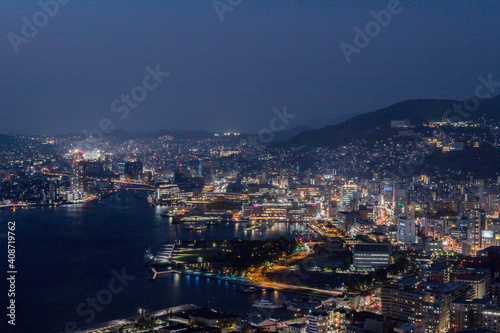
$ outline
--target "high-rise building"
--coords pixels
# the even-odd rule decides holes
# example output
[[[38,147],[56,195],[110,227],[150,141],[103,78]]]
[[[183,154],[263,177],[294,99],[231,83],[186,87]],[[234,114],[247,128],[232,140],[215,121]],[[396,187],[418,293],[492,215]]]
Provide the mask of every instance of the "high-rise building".
[[[423,332],[423,325],[422,325],[424,309],[423,308],[423,303],[429,300],[430,296],[426,293],[413,290],[408,290],[390,287],[384,287],[381,294],[382,306],[382,314],[391,317],[401,320],[408,321],[416,326],[416,332]]]
[[[143,172],[143,163],[139,161],[134,161],[136,162],[125,162],[124,171],[125,175],[130,176],[128,177],[136,178],[140,176]]]
[[[71,194],[75,197],[79,197],[79,199],[82,199],[87,189],[86,184],[86,173],[87,163],[85,159],[84,161],[83,155],[83,151],[78,151],[73,153],[73,157],[70,183],[71,181],[70,190]]]
[[[468,217],[467,232],[467,241],[470,245],[471,249],[471,255],[475,255],[481,248],[481,231],[485,224],[485,212],[481,210],[477,209],[470,209],[467,213]]]
[[[451,306],[450,325],[450,332],[456,332],[481,327],[482,323],[483,310],[487,307],[489,303],[489,299],[471,299],[461,298],[452,302]]]
[[[492,279],[496,279],[500,278],[500,246],[492,246],[480,251],[477,253],[478,257],[484,258],[488,260],[489,262],[489,266]]]
[[[405,216],[399,216],[398,219],[397,242],[400,244],[408,245],[416,242],[416,228],[415,219],[412,219]]]
[[[347,233],[351,230],[357,217],[356,213],[345,211],[339,211],[337,212],[338,224],[338,228],[343,231]]]
[[[399,185],[395,185],[393,189],[393,197],[392,201],[394,205],[397,205],[399,203],[403,203],[403,204],[407,202],[407,190],[405,186],[403,185],[397,184]]]
[[[449,282],[444,284],[431,282],[415,283],[399,283],[391,287],[384,287],[381,294],[382,304],[382,314],[401,320],[405,320],[410,322],[415,325],[415,332],[420,333],[444,332],[449,324],[451,303],[458,298],[463,298],[467,296],[469,287],[466,283],[460,282]]]
[[[446,220],[442,219],[423,218],[421,219],[423,230],[423,234],[424,234],[428,237],[432,238],[434,240],[442,240],[443,236],[446,234],[447,230],[446,225]]]
[[[424,332],[429,333],[441,332],[445,332],[448,326],[449,321],[447,317],[449,314],[447,310],[441,302],[430,301],[423,303],[423,321],[422,323]]]
[[[430,299],[428,303],[424,304],[424,313],[423,322],[426,333],[441,332],[446,331],[450,324],[451,303],[460,298],[465,298],[469,296],[469,285],[463,282],[453,281],[443,284],[427,283],[423,283],[418,286],[419,290],[429,293]]]
[[[358,208],[352,205],[353,200],[358,199],[358,186],[355,184],[346,184],[342,186],[341,190],[341,194],[340,201],[342,209],[350,211]]]
[[[496,307],[490,307],[492,308],[487,308],[483,310],[482,321],[482,327],[489,329],[496,333],[500,333],[500,308]]]

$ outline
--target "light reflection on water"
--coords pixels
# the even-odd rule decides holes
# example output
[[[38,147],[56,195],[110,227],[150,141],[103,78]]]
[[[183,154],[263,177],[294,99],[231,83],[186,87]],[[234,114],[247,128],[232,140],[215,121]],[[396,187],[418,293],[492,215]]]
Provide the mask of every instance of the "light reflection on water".
[[[243,315],[254,310],[250,304],[259,298],[278,299],[273,291],[254,294],[243,294],[236,292],[241,287],[224,281],[174,274],[152,281],[148,281],[143,257],[145,250],[151,247],[154,253],[165,241],[184,240],[220,240],[238,237],[245,239],[262,239],[293,235],[294,231],[306,231],[306,225],[298,223],[279,223],[266,230],[249,232],[245,230],[245,223],[222,224],[200,232],[189,231],[161,216],[161,207],[152,207],[147,203],[145,194],[124,193],[119,197],[115,195],[100,201],[84,204],[11,211],[0,211],[0,234],[6,233],[7,221],[16,220],[18,274],[17,289],[18,313],[20,320],[18,326],[19,331],[37,331],[62,332],[67,321],[76,321],[80,327],[85,327],[84,318],[77,314],[76,307],[90,297],[95,297],[100,290],[106,287],[112,276],[111,271],[125,269],[127,273],[136,277],[121,294],[115,295],[113,301],[101,312],[96,313],[95,323],[134,315],[139,307],[153,310],[188,303],[211,306],[218,309]]]

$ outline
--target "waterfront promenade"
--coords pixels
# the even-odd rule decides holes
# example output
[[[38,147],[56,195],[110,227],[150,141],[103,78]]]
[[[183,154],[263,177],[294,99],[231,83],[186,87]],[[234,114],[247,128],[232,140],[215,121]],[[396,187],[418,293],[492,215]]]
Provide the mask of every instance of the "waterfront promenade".
[[[107,329],[120,327],[124,325],[132,323],[133,321],[137,321],[142,315],[137,315],[126,319],[118,319],[98,324],[94,326],[83,329],[80,333],[91,333],[103,331]],[[174,313],[187,311],[198,308],[193,304],[185,304],[173,307],[155,311],[148,313],[148,316],[157,316],[155,317],[166,315],[170,313]]]
[[[176,270],[158,271],[154,270],[155,278],[159,277],[166,274],[181,274],[202,277],[224,281],[233,284],[248,287],[254,287],[285,292],[313,296],[321,296],[328,297],[341,295],[343,291],[333,290],[327,290],[301,286],[297,286],[271,282],[246,280],[242,279],[230,278],[208,273],[205,273],[188,270]]]

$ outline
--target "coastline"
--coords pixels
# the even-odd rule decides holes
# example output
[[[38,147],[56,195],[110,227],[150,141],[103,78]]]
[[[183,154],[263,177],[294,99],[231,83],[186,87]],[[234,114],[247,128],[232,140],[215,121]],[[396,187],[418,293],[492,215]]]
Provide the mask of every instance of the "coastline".
[[[126,319],[117,319],[97,324],[93,326],[89,326],[79,331],[82,333],[91,333],[107,329],[118,326],[122,326],[126,324],[131,324],[130,318],[136,321],[142,316],[137,315],[136,316],[130,317]],[[191,304],[184,304],[182,305],[176,306],[159,310],[154,311],[149,314],[151,316],[159,316],[168,314],[169,312],[172,313],[182,311],[186,311],[198,308],[198,306]]]
[[[280,283],[270,282],[259,282],[241,279],[229,278],[207,273],[196,272],[189,270],[180,270],[176,269],[175,271],[169,270],[173,274],[177,274],[195,276],[224,281],[233,284],[248,287],[254,287],[268,290],[273,290],[301,295],[321,297],[328,297],[342,295],[341,291],[324,290],[315,288],[300,286],[289,285]],[[156,271],[160,274],[167,271]]]

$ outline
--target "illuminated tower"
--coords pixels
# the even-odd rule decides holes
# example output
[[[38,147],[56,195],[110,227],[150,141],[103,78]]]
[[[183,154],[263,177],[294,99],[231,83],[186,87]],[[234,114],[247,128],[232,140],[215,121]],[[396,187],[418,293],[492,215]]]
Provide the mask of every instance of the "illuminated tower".
[[[83,151],[73,152],[73,157],[71,175],[71,185],[70,189],[72,194],[79,194],[82,199],[86,191],[86,170],[87,164],[83,157]]]
[[[467,241],[471,248],[471,254],[474,255],[481,249],[481,231],[485,223],[485,212],[478,209],[472,209],[466,212],[468,216],[467,235]]]
[[[416,234],[416,228],[415,219],[410,218],[405,216],[399,216],[398,219],[397,240],[399,244],[409,245],[410,244],[416,243],[417,239]]]

